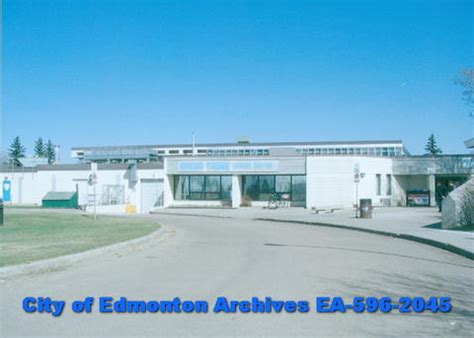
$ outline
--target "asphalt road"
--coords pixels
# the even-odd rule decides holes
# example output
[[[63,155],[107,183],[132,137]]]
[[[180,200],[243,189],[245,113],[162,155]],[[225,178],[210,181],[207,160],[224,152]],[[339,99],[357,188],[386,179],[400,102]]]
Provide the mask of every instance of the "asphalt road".
[[[185,216],[155,215],[168,230],[163,238],[126,249],[119,253],[108,253],[98,257],[86,259],[60,270],[4,281],[0,284],[1,297],[0,330],[2,338],[21,335],[40,336],[129,336],[210,335],[355,336],[365,337],[374,336],[468,336],[474,332],[474,265],[472,261],[432,247],[407,241],[352,231],[305,225]],[[131,300],[170,300],[177,296],[184,300],[207,300],[212,307],[216,297],[224,296],[229,299],[246,300],[254,296],[263,298],[269,296],[276,300],[308,300],[312,306],[309,313],[251,314],[161,314],[102,314],[95,311],[90,314],[74,314],[70,309],[71,301],[87,297],[111,296],[117,298],[124,296]],[[449,314],[439,313],[401,314],[395,311],[389,314],[373,313],[317,314],[314,310],[314,299],[318,296],[342,296],[345,300],[355,296],[393,297],[408,296],[414,297],[451,296],[453,309]],[[26,314],[22,309],[22,299],[28,296],[47,297],[68,302],[61,317],[53,317],[49,314]]]

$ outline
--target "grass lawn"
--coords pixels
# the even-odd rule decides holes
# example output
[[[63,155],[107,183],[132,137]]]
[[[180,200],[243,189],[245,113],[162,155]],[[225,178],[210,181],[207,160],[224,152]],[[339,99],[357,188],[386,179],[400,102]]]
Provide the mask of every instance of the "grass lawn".
[[[0,266],[13,265],[53,257],[76,253],[103,246],[147,235],[160,227],[158,223],[154,220],[135,217],[105,216],[99,215],[95,222],[92,215],[75,212],[65,212],[48,210],[16,209],[6,208],[5,213],[5,225],[0,227]]]

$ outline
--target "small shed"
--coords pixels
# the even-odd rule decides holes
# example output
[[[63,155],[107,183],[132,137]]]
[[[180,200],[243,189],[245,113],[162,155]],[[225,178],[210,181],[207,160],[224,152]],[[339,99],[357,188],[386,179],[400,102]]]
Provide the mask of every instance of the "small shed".
[[[78,208],[78,192],[49,192],[42,198],[42,207],[47,208]]]

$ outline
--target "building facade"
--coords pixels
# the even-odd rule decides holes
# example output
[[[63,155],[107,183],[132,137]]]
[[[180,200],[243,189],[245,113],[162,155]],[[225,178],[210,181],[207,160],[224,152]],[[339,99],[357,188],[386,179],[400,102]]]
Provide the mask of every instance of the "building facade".
[[[375,206],[406,206],[411,192],[426,193],[429,205],[435,205],[436,184],[462,184],[474,173],[474,155],[411,156],[400,141],[358,142],[330,142],[235,144],[188,145],[80,148],[73,148],[72,153],[79,160],[79,164],[49,165],[39,165],[33,168],[22,168],[14,170],[3,170],[1,174],[10,187],[11,204],[40,204],[43,196],[50,191],[78,191],[79,204],[86,208],[96,203],[100,212],[124,212],[130,204],[139,212],[146,213],[159,207],[230,207],[237,208],[243,205],[266,206],[271,196],[275,194],[286,196],[288,206],[311,208],[352,208],[360,198],[370,198]],[[91,174],[97,164],[96,184],[91,184]]]

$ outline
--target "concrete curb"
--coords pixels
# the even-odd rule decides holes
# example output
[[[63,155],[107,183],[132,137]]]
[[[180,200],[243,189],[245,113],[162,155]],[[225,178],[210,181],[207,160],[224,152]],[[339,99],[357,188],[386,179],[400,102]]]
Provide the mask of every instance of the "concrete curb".
[[[61,270],[70,265],[78,262],[84,259],[95,257],[102,254],[115,252],[124,249],[140,245],[152,240],[161,238],[165,233],[170,231],[161,224],[159,229],[151,233],[144,236],[129,240],[112,244],[78,253],[40,260],[29,263],[25,263],[17,265],[9,266],[0,268],[0,280],[5,280],[19,277],[29,275],[59,270]]]
[[[360,228],[351,226],[341,225],[329,223],[300,221],[284,219],[262,218],[252,218],[252,220],[277,222],[301,224],[317,226],[322,226],[362,232],[403,239],[435,247],[461,256],[469,259],[474,260],[474,253],[451,244],[412,235],[400,233],[396,233],[377,230]],[[224,219],[240,219],[237,217],[228,216],[208,215],[196,214],[173,212],[174,213],[166,212],[153,212],[150,214],[161,215],[190,216],[197,217],[219,218]]]
[[[254,220],[287,223],[303,224],[308,225],[329,227],[363,232],[368,233],[397,238],[403,239],[439,248],[472,260],[474,260],[474,253],[464,249],[454,246],[454,245],[425,238],[412,235],[382,231],[379,230],[367,229],[350,226],[327,223],[310,222],[302,221],[280,219],[264,218],[254,218]]]
[[[184,216],[203,217],[210,218],[229,219],[239,219],[238,217],[228,216],[209,215],[195,214],[188,213],[170,212],[163,212],[153,211],[149,213],[153,215],[165,215],[180,216]]]

